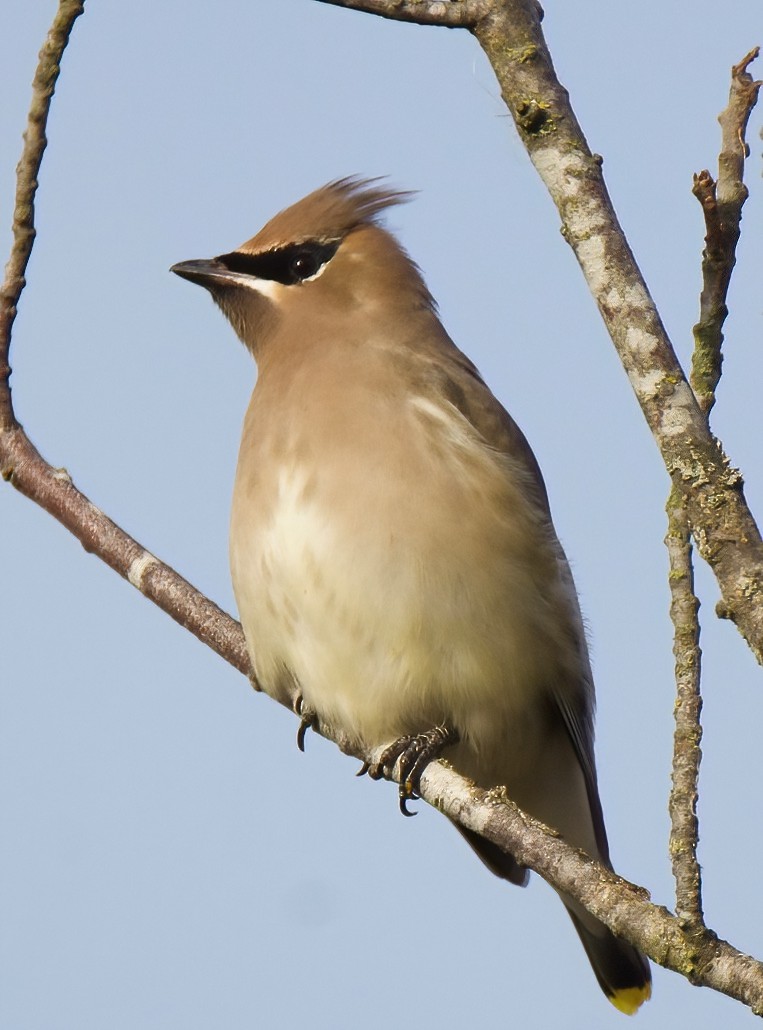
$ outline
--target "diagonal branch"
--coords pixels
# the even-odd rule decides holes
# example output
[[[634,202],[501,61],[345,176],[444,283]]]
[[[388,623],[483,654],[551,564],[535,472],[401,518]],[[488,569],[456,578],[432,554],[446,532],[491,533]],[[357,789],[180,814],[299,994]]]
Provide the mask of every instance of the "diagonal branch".
[[[0,471],[5,479],[62,523],[82,544],[85,550],[95,554],[171,617],[241,672],[250,676],[250,664],[240,624],[227,614],[170,567],[162,562],[126,533],[74,486],[67,470],[53,467],[43,459],[20,426],[0,431]]]
[[[520,134],[562,217],[564,235],[574,250],[677,490],[685,497],[689,524],[699,549],[717,577],[724,601],[719,613],[734,620],[759,661],[763,661],[763,541],[745,500],[741,476],[730,466],[695,399],[617,219],[602,177],[601,161],[591,154],[565,91],[557,80],[532,0],[500,0],[494,13],[474,30],[491,61]]]
[[[493,67],[505,102],[530,157],[561,215],[563,236],[572,247],[677,490],[686,498],[687,516],[698,549],[715,574],[723,597],[716,613],[735,622],[759,662],[763,663],[763,540],[744,497],[742,477],[732,466],[711,431],[687,380],[618,221],[602,175],[602,158],[592,154],[564,89],[557,77],[541,28],[542,12],[535,0],[484,0],[484,15],[471,29]],[[386,17],[398,17],[394,3],[383,4]],[[317,0],[354,8],[356,0]],[[405,20],[410,20],[414,3],[410,1]]]
[[[622,879],[567,844],[548,829],[518,809],[500,789],[487,792],[477,789],[440,761],[427,767],[421,781],[421,796],[450,818],[508,850],[521,864],[533,869],[555,888],[580,900],[592,914],[659,964],[677,972],[694,984],[706,986],[741,1001],[757,1015],[763,1015],[763,963],[739,951],[706,928],[686,928],[680,919],[649,900],[645,891]]]

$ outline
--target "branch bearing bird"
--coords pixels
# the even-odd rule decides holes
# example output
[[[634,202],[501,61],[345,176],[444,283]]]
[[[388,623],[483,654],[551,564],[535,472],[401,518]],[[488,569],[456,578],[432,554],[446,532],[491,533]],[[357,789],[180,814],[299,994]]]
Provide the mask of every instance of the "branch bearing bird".
[[[366,752],[390,744],[376,776],[402,756],[404,801],[429,758],[443,750],[454,768],[486,790],[502,784],[516,804],[609,867],[610,858],[593,762],[594,688],[581,614],[569,566],[554,530],[541,470],[522,432],[444,329],[418,267],[380,221],[381,212],[410,198],[374,180],[351,177],[331,182],[280,213],[238,249],[209,260],[182,261],[171,270],[208,290],[256,361],[257,381],[244,421],[231,515],[230,560],[236,600],[257,680],[273,698],[302,705],[303,717],[340,731]],[[568,897],[561,895],[603,991],[619,1010],[632,1014],[651,993],[647,960]],[[491,843],[458,827],[491,872],[515,884],[526,884],[528,871]]]

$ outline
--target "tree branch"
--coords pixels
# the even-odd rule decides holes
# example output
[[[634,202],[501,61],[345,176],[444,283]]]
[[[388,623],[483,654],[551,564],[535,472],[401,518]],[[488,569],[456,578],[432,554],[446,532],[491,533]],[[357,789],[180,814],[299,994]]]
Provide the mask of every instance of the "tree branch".
[[[553,888],[575,898],[615,933],[629,941],[661,966],[675,971],[694,984],[708,987],[746,1004],[757,1015],[763,1015],[763,963],[737,950],[703,925],[689,925],[662,906],[652,903],[645,888],[634,885],[566,843],[557,833],[518,808],[501,786],[485,792],[451,768],[445,760],[429,763],[419,783],[419,797],[452,820],[485,838],[543,877]],[[344,752],[372,765],[379,760],[384,747],[371,754],[361,754],[351,740],[336,731],[317,726],[315,731],[334,742]],[[399,766],[394,767],[392,779],[399,783]]]
[[[51,467],[39,454],[15,418],[9,381],[9,349],[18,303],[25,284],[25,272],[35,239],[34,206],[39,171],[46,144],[45,127],[63,55],[75,21],[84,10],[84,0],[61,0],[39,57],[23,149],[17,169],[17,184],[13,226],[13,244],[0,294],[0,471],[4,478],[59,520],[80,540],[86,550],[93,552],[192,633],[245,674],[251,670],[240,625],[130,537],[74,487],[67,471]]]
[[[60,0],[58,9],[41,51],[33,83],[32,99],[22,153],[17,169],[17,185],[13,221],[13,244],[0,293],[0,431],[16,424],[12,406],[9,379],[11,372],[9,361],[10,339],[20,297],[25,285],[25,273],[35,238],[34,215],[34,198],[38,184],[37,179],[47,140],[45,132],[50,105],[60,70],[60,62],[76,20],[84,11],[84,0]]]
[[[568,96],[556,77],[533,0],[496,0],[493,14],[479,23],[474,32],[494,66],[505,100],[530,155],[560,212],[564,236],[575,252],[676,488],[685,496],[689,523],[701,554],[714,571],[724,599],[718,613],[734,620],[760,663],[763,659],[763,541],[745,500],[741,476],[729,464],[696,401],[620,227],[603,180],[600,159],[592,155],[569,102]]]
[[[704,170],[694,177],[693,192],[702,206],[706,225],[705,247],[702,264],[703,286],[700,299],[700,319],[693,329],[695,345],[692,361],[691,382],[701,408],[707,415],[715,402],[715,391],[721,376],[723,334],[722,329],[728,313],[726,298],[735,261],[735,252],[740,233],[742,209],[749,193],[743,182],[744,162],[749,153],[745,135],[750,114],[756,102],[762,82],[753,80],[747,69],[760,52],[757,46],[732,68],[732,80],[728,105],[718,118],[723,133],[717,184],[708,170]]]
[[[744,497],[742,477],[731,465],[703,416],[616,217],[601,171],[602,159],[592,154],[569,102],[567,91],[559,83],[540,25],[542,13],[535,0],[484,0],[483,15],[470,29],[483,48],[497,76],[502,95],[530,157],[560,213],[563,235],[574,251],[676,488],[685,496],[690,527],[699,551],[716,576],[723,597],[716,614],[734,621],[759,662],[763,663],[763,541]],[[383,4],[386,17],[398,17],[394,3]],[[318,0],[352,8],[356,0]],[[409,2],[405,20],[413,20],[415,3]]]
[[[622,879],[565,843],[550,830],[518,809],[506,796],[502,788],[486,792],[476,788],[441,761],[428,766],[421,780],[421,796],[444,814],[510,852],[522,864],[537,871],[551,886],[580,900],[591,913],[662,966],[678,972],[693,983],[707,986],[742,1002],[758,1015],[763,1015],[763,963],[743,954],[705,928],[686,928],[679,919],[664,908],[650,902],[645,891]]]
[[[551,885],[580,900],[593,914],[664,966],[748,1004],[758,1014],[763,1013],[763,964],[739,953],[704,928],[688,933],[675,916],[649,902],[644,891],[616,877],[517,809],[500,790],[481,792],[442,763],[434,763],[421,778],[421,796],[448,816],[487,838],[545,877]],[[0,465],[5,477],[69,528],[81,542],[239,669],[247,672],[248,664],[240,627],[113,523],[73,486],[67,472],[50,467],[40,456],[14,418],[6,370],[1,380]],[[475,27],[498,68],[504,60],[519,67],[517,80],[504,68],[504,94],[510,102],[518,85],[523,97],[513,107],[521,133],[534,141],[533,158],[556,185],[558,176],[547,167],[554,151],[544,135],[554,136],[556,147],[577,137],[555,137],[556,128],[571,117],[562,107],[556,108],[559,96],[531,91],[533,76],[548,76],[550,67],[542,40],[534,42],[526,27],[537,30],[537,11],[527,3],[480,4],[463,1],[459,10],[490,10]],[[559,199],[566,230],[589,274],[598,281],[606,301],[599,300],[605,317],[622,317],[624,311],[632,313],[635,339],[621,341],[625,354],[632,353],[634,377],[639,384],[648,371],[646,340],[661,360],[659,322],[651,313],[645,288],[630,284],[627,291],[611,266],[628,246],[608,238],[613,226],[595,219],[606,214],[606,195],[595,195],[595,181],[584,186],[576,201]],[[19,171],[13,250],[2,294],[0,351],[7,367],[8,344],[34,234],[33,205],[37,175],[44,146],[44,127],[59,63],[74,20],[82,11],[82,0],[61,0],[55,22],[40,59],[29,126]],[[562,184],[572,188],[576,174],[596,176],[598,164],[584,148],[584,142],[562,168]],[[678,379],[666,393],[678,409],[672,432],[694,413],[681,397]],[[519,36],[505,21],[517,10],[530,20],[519,25]],[[661,410],[653,416],[664,435],[670,436],[670,419]],[[600,236],[595,246],[583,237],[583,226],[593,224]],[[336,744],[353,754],[347,740],[336,737]],[[454,16],[457,0],[443,6]],[[401,9],[420,6],[411,1],[396,5]],[[424,3],[431,20],[436,4]],[[686,492],[690,507],[697,484]],[[501,30],[509,33],[501,46],[498,41]],[[661,376],[669,374],[658,361]],[[674,472],[684,469],[678,459]]]
[[[694,582],[691,540],[686,515],[685,498],[673,488],[667,506],[669,523],[665,541],[669,556],[670,615],[674,625],[674,646],[676,687],[674,746],[672,765],[672,788],[669,801],[671,828],[669,847],[676,886],[676,914],[689,927],[703,927],[700,867],[697,858],[699,827],[696,811],[701,750],[701,650],[699,645],[700,631],[698,619],[699,602],[694,592]]]
[[[95,554],[171,617],[241,672],[251,676],[250,664],[240,624],[229,616],[170,567],[159,560],[120,528],[75,487],[66,469],[55,469],[42,458],[19,425],[0,433],[0,470],[4,478],[54,517],[73,533],[87,551]]]
[[[700,718],[702,705],[700,689],[701,651],[699,645],[698,601],[694,593],[691,545],[685,499],[673,488],[668,503],[669,528],[666,538],[670,561],[671,617],[675,626],[674,645],[677,690],[672,781],[670,801],[671,826],[670,849],[677,890],[677,914],[689,925],[702,926],[701,875],[697,854],[699,827],[696,813],[702,734]],[[707,416],[714,404],[722,366],[723,324],[727,315],[726,298],[734,266],[743,205],[749,193],[743,183],[744,163],[749,151],[744,140],[747,124],[762,83],[753,81],[746,68],[760,53],[756,47],[733,67],[729,103],[718,119],[723,130],[717,187],[707,169],[694,176],[693,192],[702,205],[705,218],[706,233],[702,264],[703,286],[700,298],[700,319],[693,330],[695,344],[692,360],[691,384],[702,412]]]
[[[420,24],[456,28],[473,28],[477,23],[490,9],[490,0],[319,0],[319,2],[376,15],[384,18]]]

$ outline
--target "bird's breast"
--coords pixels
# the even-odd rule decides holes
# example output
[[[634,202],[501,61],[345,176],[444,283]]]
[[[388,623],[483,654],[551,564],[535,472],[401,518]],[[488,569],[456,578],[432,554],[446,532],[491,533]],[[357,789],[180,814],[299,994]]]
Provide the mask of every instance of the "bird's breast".
[[[319,425],[301,433],[295,419],[288,432],[274,433],[272,425],[255,443],[246,435],[264,424],[255,415],[245,430],[234,495],[231,531],[231,565],[237,602],[258,678],[276,696],[297,688],[322,720],[370,747],[444,721],[481,747],[529,718],[560,663],[576,661],[571,649],[569,601],[560,578],[556,540],[547,522],[527,501],[522,469],[485,446],[448,407],[414,397],[385,418],[359,419],[349,410],[340,434]]]

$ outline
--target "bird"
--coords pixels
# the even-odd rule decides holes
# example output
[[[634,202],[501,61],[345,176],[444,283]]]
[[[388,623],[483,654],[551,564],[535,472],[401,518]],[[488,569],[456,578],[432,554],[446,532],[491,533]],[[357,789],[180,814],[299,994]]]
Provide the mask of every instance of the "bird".
[[[571,571],[553,525],[546,488],[537,460],[519,427],[488,387],[474,364],[448,336],[419,268],[384,223],[384,213],[412,197],[381,179],[350,176],[330,182],[283,210],[239,248],[210,259],[179,262],[170,271],[208,291],[256,362],[257,377],[244,422],[234,487],[230,528],[230,562],[234,592],[256,681],[267,693],[301,713],[300,745],[311,722],[339,733],[363,754],[385,751],[369,771],[378,779],[401,758],[401,807],[405,811],[425,764],[442,753],[453,768],[484,789],[502,786],[519,807],[560,833],[566,841],[611,868],[594,759],[594,686],[584,626]],[[652,992],[647,959],[568,896],[561,895],[604,995],[621,1011],[632,1015]],[[529,873],[512,857],[468,829],[457,827],[488,868],[501,879],[524,886]]]

